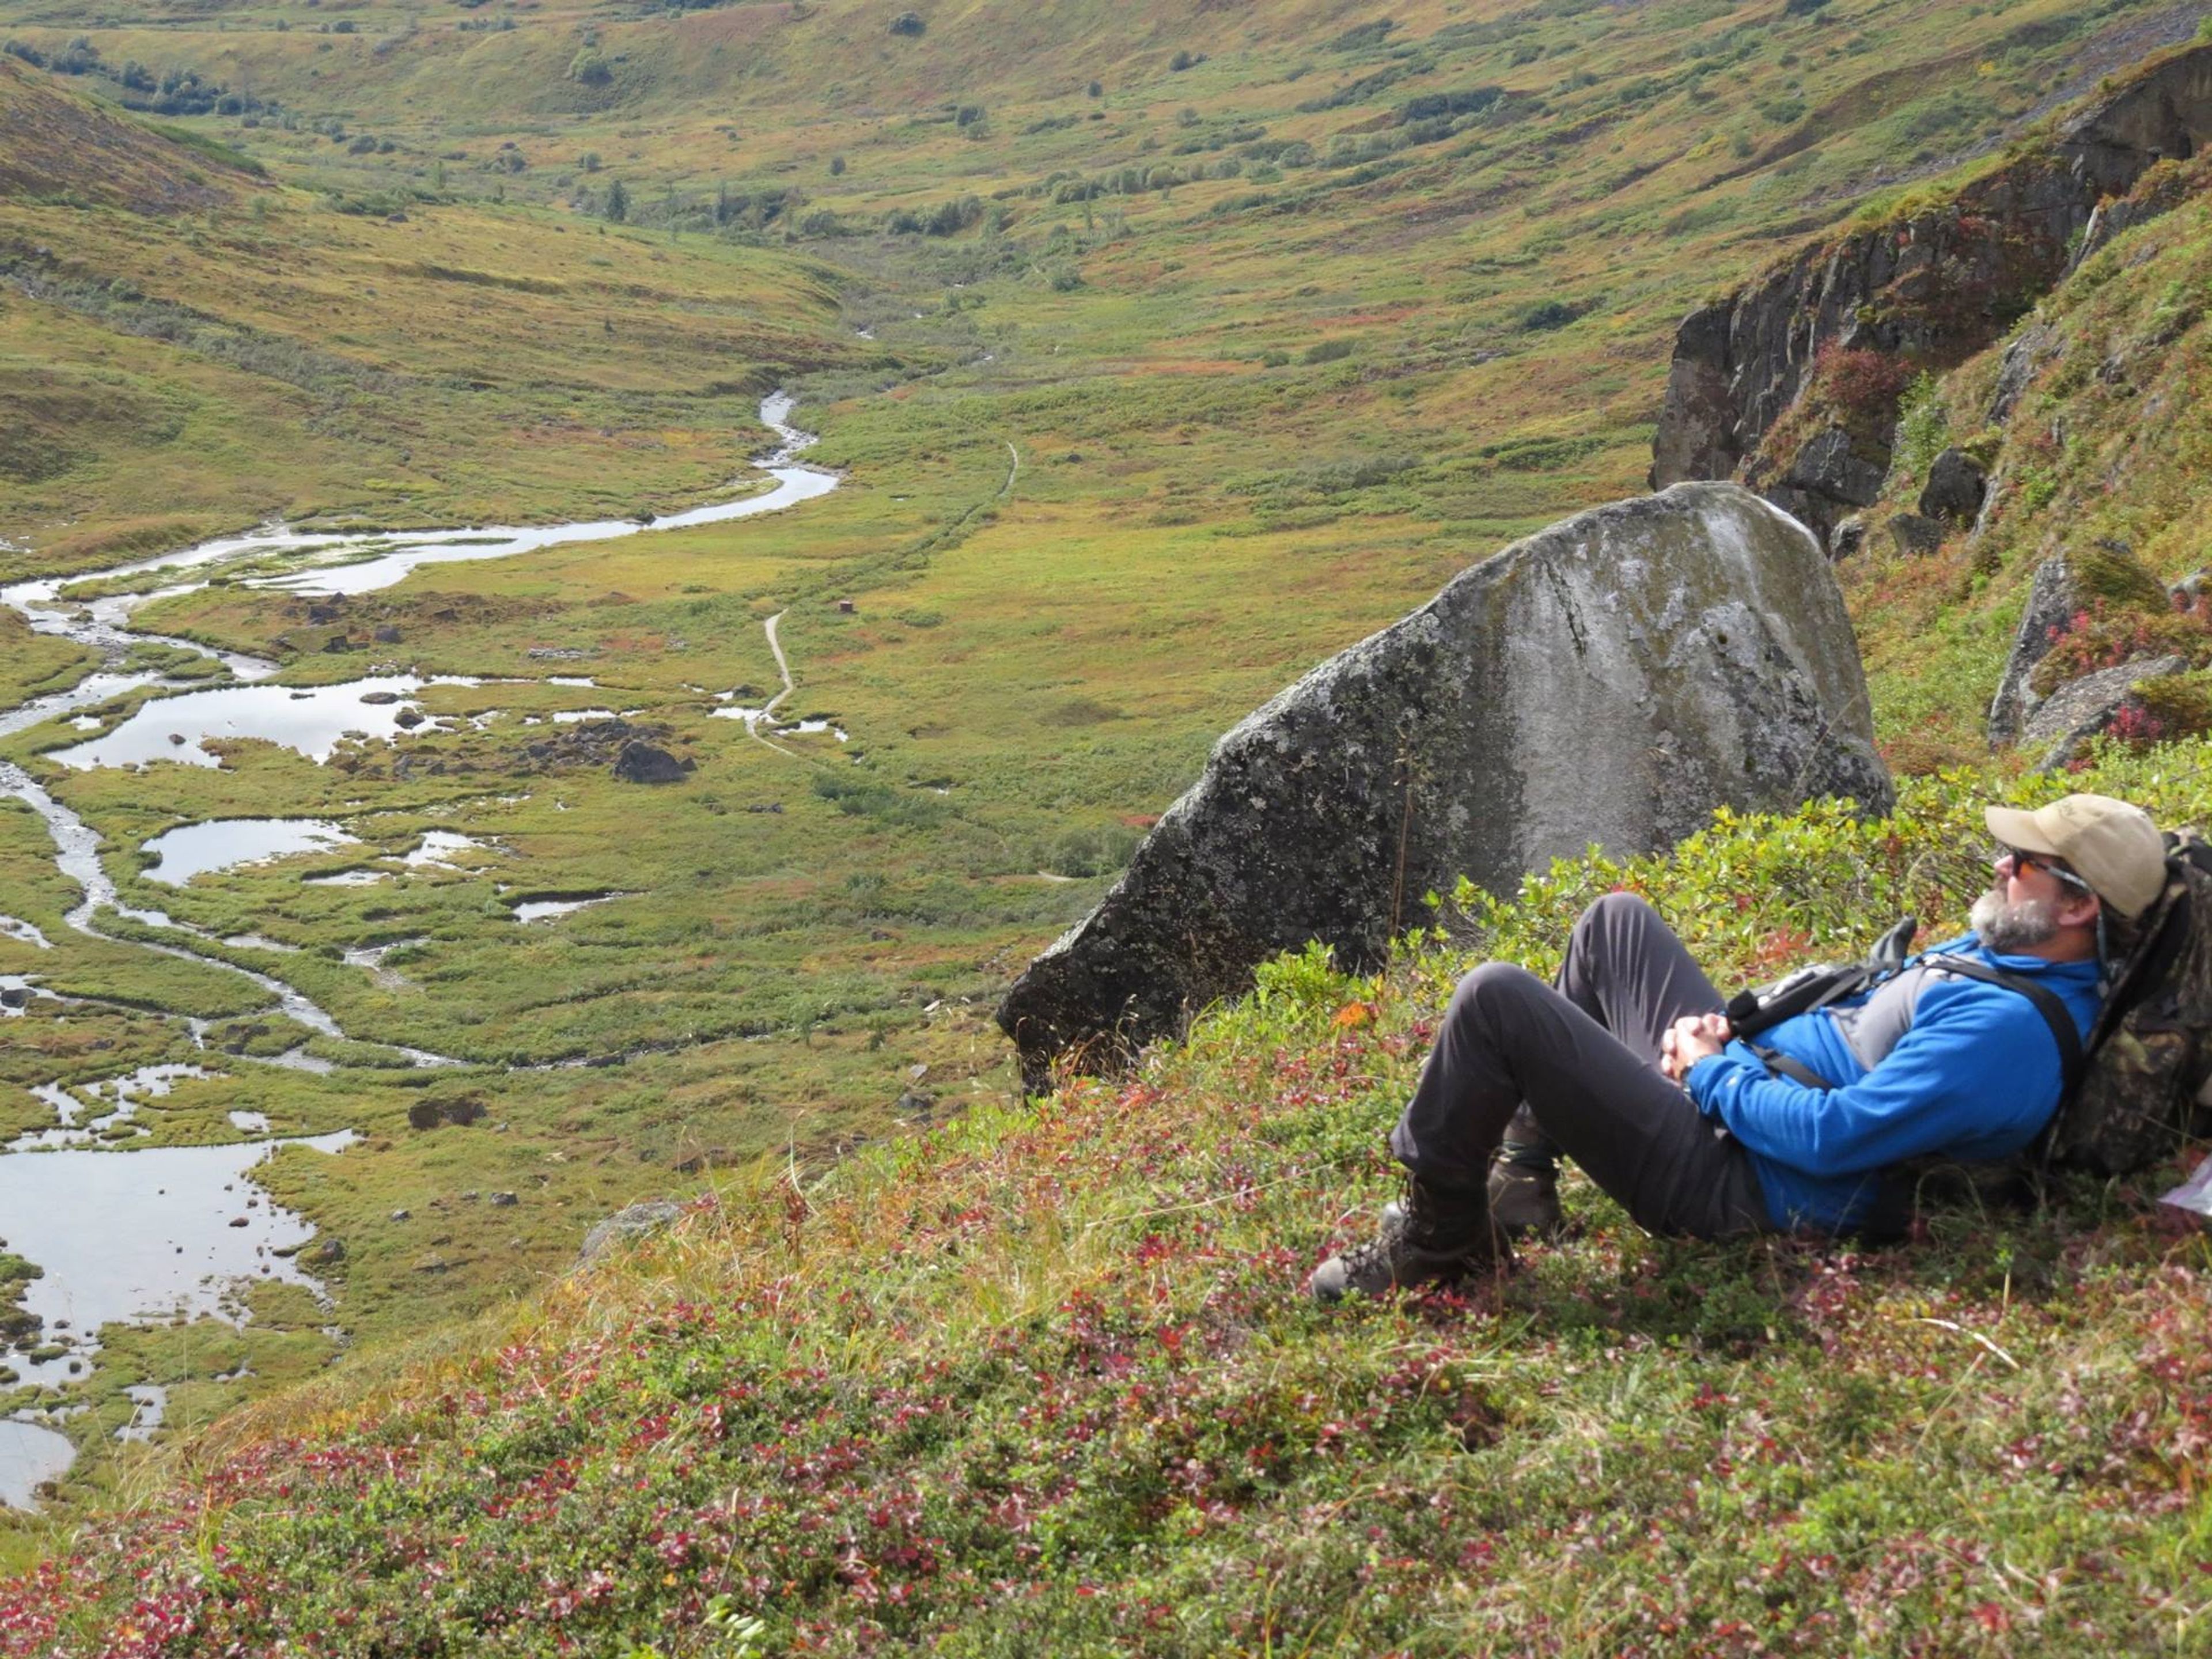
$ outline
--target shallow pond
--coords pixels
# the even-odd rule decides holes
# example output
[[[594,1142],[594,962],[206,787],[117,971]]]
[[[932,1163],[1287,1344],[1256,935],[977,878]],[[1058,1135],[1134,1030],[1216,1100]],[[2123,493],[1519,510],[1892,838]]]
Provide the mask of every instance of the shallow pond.
[[[42,1482],[56,1480],[67,1471],[74,1458],[74,1447],[66,1437],[52,1429],[30,1422],[11,1419],[0,1420],[0,1504],[23,1510],[34,1507],[36,1489]]]
[[[349,735],[387,742],[402,730],[400,714],[416,711],[413,696],[425,684],[473,685],[480,683],[466,677],[434,677],[428,682],[411,675],[394,675],[308,688],[250,684],[186,692],[156,699],[101,736],[54,752],[52,758],[79,770],[105,766],[142,766],[165,760],[214,768],[219,758],[204,745],[210,740],[259,738],[292,749],[320,763]],[[365,697],[391,693],[395,701],[367,702]]]
[[[611,893],[570,899],[530,901],[520,902],[514,908],[516,921],[526,924],[564,915],[631,896],[624,893]]]
[[[58,1320],[87,1339],[106,1323],[211,1315],[236,1321],[241,1316],[234,1287],[238,1280],[270,1279],[321,1288],[285,1255],[313,1235],[305,1218],[269,1200],[246,1176],[281,1146],[301,1145],[334,1154],[357,1138],[350,1130],[302,1140],[256,1141],[205,1146],[13,1152],[0,1157],[0,1206],[9,1251],[39,1265],[45,1276],[27,1284],[21,1305],[44,1320],[50,1338]],[[0,1351],[0,1359],[30,1381],[61,1383],[82,1353],[39,1362],[19,1349]]]
[[[159,862],[143,873],[147,879],[180,887],[199,874],[265,862],[292,854],[326,851],[358,842],[356,838],[329,821],[258,818],[210,821],[180,826],[146,842],[143,850],[156,854]]]

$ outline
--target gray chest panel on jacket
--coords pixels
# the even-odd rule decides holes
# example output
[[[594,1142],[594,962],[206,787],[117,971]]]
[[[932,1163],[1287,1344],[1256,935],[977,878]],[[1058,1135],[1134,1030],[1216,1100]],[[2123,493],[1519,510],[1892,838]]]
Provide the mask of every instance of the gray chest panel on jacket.
[[[1917,1000],[1933,977],[1958,977],[1943,972],[1936,960],[1922,959],[1911,963],[1872,993],[1863,1003],[1853,1007],[1831,1011],[1839,1033],[1862,1066],[1870,1072],[1883,1060],[1913,1024]]]

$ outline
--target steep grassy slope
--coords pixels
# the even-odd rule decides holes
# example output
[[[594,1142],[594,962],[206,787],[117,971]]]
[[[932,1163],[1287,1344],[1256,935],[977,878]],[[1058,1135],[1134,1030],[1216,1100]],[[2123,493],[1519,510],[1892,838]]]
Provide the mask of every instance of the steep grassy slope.
[[[787,378],[844,487],[788,517],[434,571],[319,620],[295,599],[232,586],[153,607],[149,624],[274,655],[294,685],[352,678],[372,662],[528,683],[437,689],[433,710],[486,723],[348,750],[331,768],[242,744],[222,771],[64,772],[52,726],[5,745],[96,826],[125,894],[228,938],[254,930],[297,954],[212,949],[295,976],[350,1030],[468,1060],[464,1077],[408,1074],[324,1042],[329,1079],[240,1064],[147,1115],[163,1144],[223,1137],[233,1104],[290,1130],[362,1129],[344,1160],[282,1162],[270,1184],[346,1246],[330,1313],[270,1304],[252,1328],[118,1334],[67,1428],[86,1449],[69,1502],[128,1480],[109,1443],[129,1381],[174,1382],[180,1430],[329,1358],[333,1322],[366,1347],[483,1308],[565,1263],[591,1219],[773,1150],[811,1170],[859,1137],[1004,1095],[1012,1076],[979,1015],[1017,965],[1080,910],[1224,726],[1316,659],[1391,619],[1503,539],[1639,483],[1674,323],[1693,300],[1885,188],[1960,163],[2196,22],[2185,7],[1841,0],[1802,16],[1778,5],[1483,3],[1393,12],[1297,4],[1162,13],[1097,5],[926,7],[918,36],[861,9],[753,4],[651,17],[576,8],[119,7],[98,27],[53,7],[0,4],[0,36],[50,63],[49,79],[244,149],[271,174],[222,203],[155,218],[114,200],[0,199],[0,394],[29,417],[0,437],[1,572],[83,568],[276,512],[407,522],[623,514],[706,494],[757,443],[757,392]],[[0,852],[52,953],[0,938],[0,964],[86,1000],[10,1026],[4,1127],[46,1121],[31,1084],[187,1051],[189,1014],[256,1054],[291,1040],[242,980],[70,936],[38,824],[10,805]],[[246,811],[343,819],[362,848],[166,889],[143,881],[141,843],[173,824]],[[555,714],[632,710],[699,765],[688,781],[645,793],[576,757],[532,756]],[[762,623],[780,612],[804,713],[842,725],[769,750],[714,710],[775,687]],[[300,880],[409,848],[429,828],[495,839],[496,857],[358,889]],[[514,899],[611,890],[635,896],[525,933]],[[484,1130],[408,1130],[407,1107],[458,1092],[482,1097]],[[6,673],[49,684],[72,659],[10,652]],[[391,944],[392,984],[342,954]]]
[[[1124,1088],[1079,1085],[1033,1108],[990,1109],[854,1158],[813,1184],[766,1169],[725,1187],[664,1240],[564,1284],[533,1306],[232,1421],[164,1491],[0,1595],[0,1651],[26,1655],[867,1653],[919,1645],[955,1653],[1834,1654],[2195,1651],[2200,1645],[2208,1374],[2203,1237],[2170,1231],[2125,1188],[2075,1184],[2039,1217],[1937,1211],[1911,1244],[1878,1253],[1785,1243],[1657,1246],[1587,1188],[1569,1193],[1577,1232],[1499,1284],[1322,1313],[1297,1296],[1298,1276],[1389,1190],[1378,1137],[1396,1111],[1463,945],[1437,936],[1382,981],[1346,981],[1317,954],[1275,964],[1250,1002],[1216,1014]],[[1560,865],[1508,904],[1468,895],[1474,945],[1545,961],[1581,902],[1620,884],[1648,891],[1729,979],[1908,907],[1947,925],[1980,878],[1978,805],[1999,778],[1911,782],[1895,819],[1857,825],[1837,811],[1718,825],[1667,860]],[[2087,775],[2177,821],[2208,806],[2195,749]]]

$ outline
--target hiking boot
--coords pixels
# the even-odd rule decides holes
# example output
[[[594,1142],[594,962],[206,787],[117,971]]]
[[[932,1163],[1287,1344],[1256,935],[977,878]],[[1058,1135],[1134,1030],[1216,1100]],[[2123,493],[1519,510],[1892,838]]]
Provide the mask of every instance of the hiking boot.
[[[1411,1180],[1406,1201],[1386,1206],[1375,1238],[1324,1261],[1306,1280],[1307,1293],[1317,1301],[1332,1302],[1353,1291],[1371,1297],[1427,1283],[1454,1284],[1510,1260],[1510,1247],[1495,1232],[1480,1189],[1442,1189]]]
[[[1559,1194],[1559,1170],[1556,1161],[1545,1154],[1522,1152],[1508,1146],[1495,1158],[1490,1167],[1486,1185],[1487,1205],[1494,1224],[1509,1239],[1556,1240],[1565,1230]]]

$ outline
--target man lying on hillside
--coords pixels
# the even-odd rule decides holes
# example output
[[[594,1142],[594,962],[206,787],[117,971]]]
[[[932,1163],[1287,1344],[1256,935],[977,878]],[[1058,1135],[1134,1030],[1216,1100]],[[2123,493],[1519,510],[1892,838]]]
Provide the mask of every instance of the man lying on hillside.
[[[2166,878],[2162,837],[2141,809],[2106,797],[2075,794],[2034,812],[1990,807],[1984,816],[2000,846],[1994,884],[1972,908],[1972,933],[1919,957],[1871,992],[1771,1025],[1753,1046],[1733,1036],[1720,994],[1646,902],[1620,892],[1598,901],[1577,921],[1555,987],[1510,963],[1484,963],[1460,981],[1390,1148],[1411,1175],[1407,1201],[1386,1206],[1377,1237],[1322,1262],[1307,1282],[1317,1299],[1460,1279],[1510,1260],[1509,1234],[1558,1230],[1557,1155],[1563,1150],[1650,1233],[1717,1239],[1766,1231],[1887,1233],[1897,1226],[1901,1195],[1884,1172],[1909,1159],[2000,1160],[2028,1147],[2051,1117],[2063,1094],[2063,1052],[2047,1015],[2023,992],[1948,970],[1932,958],[1943,952],[2017,975],[2055,994],[2083,1033],[2098,1011],[2106,921],[2136,917],[2161,894]]]

